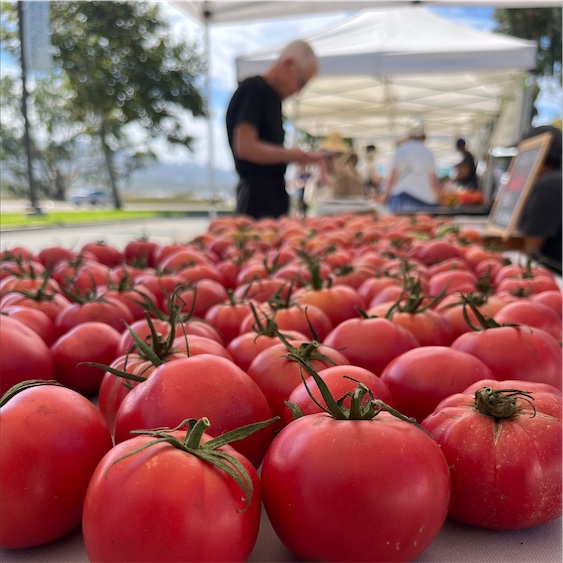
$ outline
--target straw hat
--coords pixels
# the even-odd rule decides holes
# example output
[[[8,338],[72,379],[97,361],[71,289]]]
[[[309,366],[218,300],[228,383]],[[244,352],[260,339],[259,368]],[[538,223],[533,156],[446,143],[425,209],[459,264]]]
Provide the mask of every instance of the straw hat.
[[[323,141],[320,146],[320,150],[328,152],[337,153],[347,153],[351,151],[351,147],[346,143],[340,134],[336,132],[332,132]]]

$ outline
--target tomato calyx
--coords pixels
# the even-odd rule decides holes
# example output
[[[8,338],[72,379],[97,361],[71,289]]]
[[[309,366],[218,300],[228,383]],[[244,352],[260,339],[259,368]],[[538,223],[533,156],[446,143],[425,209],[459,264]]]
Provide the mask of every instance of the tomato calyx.
[[[536,417],[536,409],[532,402],[534,398],[530,392],[516,389],[495,389],[488,387],[483,387],[475,392],[474,406],[480,413],[495,419],[497,421],[511,419],[518,415],[522,409],[519,402],[524,401],[530,405],[533,411],[531,418]]]
[[[368,387],[356,379],[344,376],[357,383],[357,387],[352,391],[346,393],[338,399],[334,398],[325,382],[310,364],[299,357],[294,357],[314,380],[326,405],[321,404],[310,391],[302,370],[301,377],[309,396],[320,409],[337,420],[372,420],[382,412],[387,412],[399,419],[412,424],[423,430],[427,434],[431,435],[425,428],[420,425],[416,419],[404,415],[383,401],[376,398]],[[292,412],[294,418],[299,418],[304,415],[297,404],[286,401],[285,403]],[[350,406],[346,407],[344,403],[350,397]],[[367,401],[365,396],[370,397]]]
[[[50,385],[62,387],[66,387],[55,380],[49,380],[35,379],[33,380],[26,380],[19,383],[15,385],[8,389],[0,399],[0,408],[4,406],[11,399],[16,395],[21,392],[27,389],[43,385]]]
[[[204,417],[198,420],[193,418],[186,419],[174,428],[160,428],[130,431],[135,435],[146,435],[155,439],[129,452],[115,461],[108,469],[105,475],[106,480],[108,474],[112,467],[121,461],[159,443],[165,442],[212,465],[225,472],[235,480],[243,492],[246,506],[239,512],[245,512],[250,505],[254,491],[252,480],[242,463],[232,455],[218,448],[235,441],[241,440],[277,421],[280,417],[275,417],[264,421],[247,425],[222,434],[202,444],[203,435],[210,426],[210,420]],[[182,441],[171,433],[183,429],[187,426],[186,436]]]
[[[446,288],[429,301],[427,297],[423,292],[420,277],[405,276],[403,289],[396,302],[390,307],[385,316],[386,319],[391,320],[396,312],[412,314],[422,313],[431,308],[441,301],[445,294]],[[425,299],[426,303],[423,305]]]
[[[462,310],[463,317],[468,326],[474,331],[479,331],[483,330],[503,327],[507,326],[512,327],[519,327],[520,325],[512,323],[503,323],[502,325],[497,322],[491,317],[486,317],[479,311],[478,307],[481,303],[479,297],[471,293],[466,295],[460,292],[461,299],[463,304],[463,312]],[[467,312],[467,307],[469,307],[477,320],[480,326],[475,325],[471,320]]]

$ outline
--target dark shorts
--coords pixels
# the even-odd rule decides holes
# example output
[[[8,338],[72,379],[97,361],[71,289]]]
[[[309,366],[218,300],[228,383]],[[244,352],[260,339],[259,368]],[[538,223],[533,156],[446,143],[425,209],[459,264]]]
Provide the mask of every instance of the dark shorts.
[[[264,217],[271,217],[276,218],[288,213],[290,200],[285,188],[285,179],[281,177],[262,176],[256,175],[254,176],[241,177],[237,185],[236,192],[236,213],[240,215],[246,215],[258,219]]]

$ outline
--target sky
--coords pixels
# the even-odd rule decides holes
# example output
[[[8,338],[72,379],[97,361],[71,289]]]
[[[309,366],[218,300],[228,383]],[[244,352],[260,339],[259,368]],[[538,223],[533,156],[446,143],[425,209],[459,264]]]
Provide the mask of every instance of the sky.
[[[211,116],[213,147],[213,158],[215,167],[224,170],[233,170],[233,164],[227,141],[224,123],[226,109],[230,98],[236,88],[235,61],[237,56],[259,50],[277,47],[297,38],[304,38],[352,17],[354,13],[344,13],[259,21],[235,25],[213,25],[209,27],[211,51]],[[181,148],[172,149],[168,146],[156,147],[163,162],[179,163],[184,161],[204,165],[209,164],[209,121],[202,119],[187,118],[191,135],[196,138],[193,154]],[[435,15],[484,31],[491,31],[495,24],[492,7],[428,7]],[[163,14],[169,21],[174,33],[191,41],[197,41],[203,48],[204,42],[203,27],[175,6],[165,1],[159,1]],[[537,104],[540,110],[540,120],[534,124],[548,123],[561,116],[562,97],[560,84],[541,84],[542,90]],[[0,63],[3,69],[8,66],[8,61],[2,56]]]

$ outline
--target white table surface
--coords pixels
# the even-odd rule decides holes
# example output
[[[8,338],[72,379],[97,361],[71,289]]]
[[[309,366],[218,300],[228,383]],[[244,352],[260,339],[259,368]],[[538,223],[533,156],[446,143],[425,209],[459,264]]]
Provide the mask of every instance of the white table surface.
[[[438,536],[425,552],[415,562],[420,563],[562,563],[562,521],[559,519],[543,526],[523,530],[509,531],[497,531],[483,529],[459,523],[448,519]],[[0,550],[0,562],[37,563],[73,563],[88,562],[80,528],[51,543],[33,548],[18,550]],[[247,561],[255,563],[294,563],[299,561],[281,542],[275,534],[263,510],[259,536],[255,547]]]

